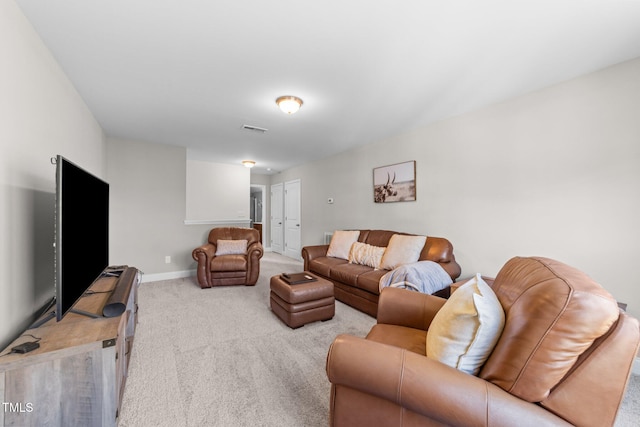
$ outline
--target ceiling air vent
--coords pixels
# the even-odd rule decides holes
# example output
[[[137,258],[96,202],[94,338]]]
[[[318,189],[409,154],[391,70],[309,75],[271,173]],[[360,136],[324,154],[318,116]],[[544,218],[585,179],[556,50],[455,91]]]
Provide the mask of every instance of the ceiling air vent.
[[[242,127],[245,130],[261,133],[265,133],[268,129],[256,126],[244,124]]]

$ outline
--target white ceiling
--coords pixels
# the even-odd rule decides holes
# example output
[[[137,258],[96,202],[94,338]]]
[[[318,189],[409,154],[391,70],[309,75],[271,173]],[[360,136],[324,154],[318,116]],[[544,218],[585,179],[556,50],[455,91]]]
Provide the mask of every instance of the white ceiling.
[[[239,164],[243,158],[257,161],[256,173],[272,173],[400,133],[640,56],[640,0],[327,0],[314,2],[302,0],[16,0],[109,136],[190,147],[196,155],[221,163]],[[301,97],[305,103],[297,114],[288,116],[276,109],[275,98],[289,94]],[[263,134],[242,130],[243,123],[269,129]]]

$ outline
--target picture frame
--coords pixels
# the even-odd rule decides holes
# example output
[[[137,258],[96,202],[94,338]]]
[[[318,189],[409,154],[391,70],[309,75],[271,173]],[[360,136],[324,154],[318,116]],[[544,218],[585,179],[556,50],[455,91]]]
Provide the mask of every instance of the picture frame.
[[[416,186],[416,161],[405,162],[379,167],[373,169],[373,190],[375,203],[386,203],[416,201],[417,197]]]

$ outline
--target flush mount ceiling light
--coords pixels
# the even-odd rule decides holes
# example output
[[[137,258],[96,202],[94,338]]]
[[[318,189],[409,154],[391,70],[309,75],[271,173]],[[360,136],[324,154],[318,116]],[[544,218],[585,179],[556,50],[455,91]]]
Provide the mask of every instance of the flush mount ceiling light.
[[[281,96],[276,99],[276,103],[282,111],[290,115],[298,111],[301,106],[302,106],[303,102],[300,98],[293,96]]]
[[[257,162],[249,160],[245,160],[241,162],[245,167],[250,168],[254,167],[256,163]]]

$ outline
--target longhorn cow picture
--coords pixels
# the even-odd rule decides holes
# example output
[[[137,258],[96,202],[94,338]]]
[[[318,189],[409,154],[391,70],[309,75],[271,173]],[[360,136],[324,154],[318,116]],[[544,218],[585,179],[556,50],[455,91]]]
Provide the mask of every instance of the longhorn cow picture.
[[[416,200],[416,187],[415,160],[402,163],[380,167],[373,169],[374,196],[374,203],[380,203],[399,202]]]

